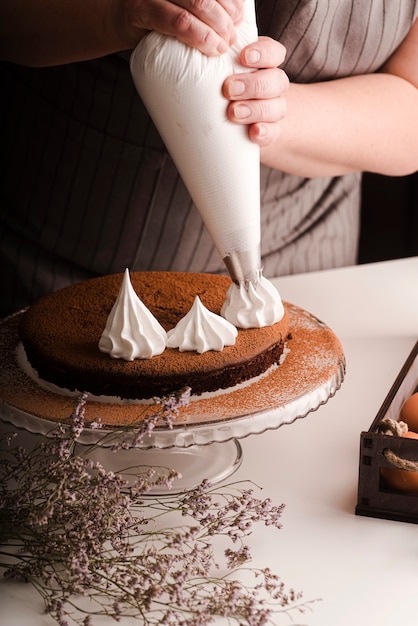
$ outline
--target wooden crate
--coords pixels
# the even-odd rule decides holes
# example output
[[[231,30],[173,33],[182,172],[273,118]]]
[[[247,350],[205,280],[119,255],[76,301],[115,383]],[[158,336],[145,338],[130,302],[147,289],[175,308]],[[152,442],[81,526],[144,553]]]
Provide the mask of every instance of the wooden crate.
[[[397,421],[404,401],[418,389],[418,340],[396,379],[368,431],[361,433],[360,442],[358,497],[355,513],[360,515],[414,523],[418,523],[418,494],[396,491],[387,487],[381,475],[381,468],[386,467],[394,467],[387,457],[388,450],[394,453],[397,457],[418,463],[418,440],[383,434],[379,433],[379,426],[384,418]]]

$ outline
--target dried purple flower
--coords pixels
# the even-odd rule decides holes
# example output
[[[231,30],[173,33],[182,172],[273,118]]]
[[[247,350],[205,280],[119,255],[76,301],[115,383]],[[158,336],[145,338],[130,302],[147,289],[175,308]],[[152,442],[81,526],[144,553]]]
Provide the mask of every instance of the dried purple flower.
[[[255,522],[279,528],[283,505],[274,506],[269,499],[260,500],[240,483],[216,488],[205,481],[193,490],[180,495],[155,499],[143,498],[154,484],[171,484],[176,477],[176,472],[154,468],[139,468],[136,483],[130,484],[88,457],[88,451],[79,456],[73,455],[74,445],[84,427],[86,396],[82,395],[67,426],[59,425],[30,452],[26,453],[8,435],[0,445],[8,453],[0,465],[0,542],[5,545],[2,554],[7,554],[10,541],[9,560],[2,566],[6,577],[31,582],[44,598],[46,611],[61,625],[93,626],[94,615],[106,615],[118,622],[123,615],[131,616],[148,625],[204,626],[213,622],[214,616],[223,616],[240,625],[261,626],[268,624],[274,611],[304,610],[299,594],[291,590],[287,591],[279,578],[268,570],[250,570],[247,566],[251,559],[249,547],[242,542],[250,533]],[[190,390],[186,389],[172,396],[154,402],[162,408],[144,420],[144,425],[133,430],[128,446],[141,441],[158,424],[172,425],[179,408],[189,401]],[[226,549],[220,563],[215,557],[213,541],[217,537],[227,538],[235,547]],[[245,585],[239,580],[242,566],[253,575],[253,584]],[[91,613],[86,606],[86,597],[93,603]],[[178,515],[179,525],[173,524],[173,515]],[[167,515],[167,526],[162,522]]]

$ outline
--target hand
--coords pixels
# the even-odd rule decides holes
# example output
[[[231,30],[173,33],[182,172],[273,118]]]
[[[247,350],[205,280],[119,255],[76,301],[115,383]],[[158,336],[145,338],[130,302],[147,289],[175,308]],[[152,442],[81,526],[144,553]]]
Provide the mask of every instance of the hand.
[[[242,21],[244,0],[207,0],[203,3],[196,0],[118,0],[120,21],[128,32],[132,45],[136,45],[138,41],[147,31],[154,30],[166,35],[173,36],[184,43],[198,49],[207,56],[215,56],[223,53],[236,41],[235,27]]]
[[[285,72],[277,67],[284,61],[286,51],[282,44],[273,39],[266,37],[260,37],[257,42],[245,47],[240,54],[240,61],[243,66],[256,69],[258,71],[232,75],[225,80],[223,86],[223,95],[230,101],[227,107],[227,118],[235,123],[248,125],[248,132],[250,139],[261,146],[268,145],[276,140],[280,132],[279,123],[284,117],[286,112],[286,101],[284,95],[289,85],[289,80]]]

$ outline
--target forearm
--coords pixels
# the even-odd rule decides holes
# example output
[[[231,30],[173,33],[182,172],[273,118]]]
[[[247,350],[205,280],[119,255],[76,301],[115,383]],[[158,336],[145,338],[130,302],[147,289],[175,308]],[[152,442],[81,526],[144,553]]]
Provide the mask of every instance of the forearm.
[[[332,81],[305,85],[291,84],[286,96],[287,106],[286,116],[280,123],[280,133],[275,141],[261,149],[261,159],[264,164],[287,172],[309,177],[333,176],[356,171],[370,171],[388,175],[404,175],[418,170],[418,89],[408,81],[396,75],[381,73],[371,75],[351,77]]]

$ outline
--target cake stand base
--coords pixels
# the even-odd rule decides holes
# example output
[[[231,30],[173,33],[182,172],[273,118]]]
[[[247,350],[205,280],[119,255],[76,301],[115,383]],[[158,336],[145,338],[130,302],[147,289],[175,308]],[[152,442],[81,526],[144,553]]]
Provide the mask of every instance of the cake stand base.
[[[240,467],[242,460],[242,449],[240,444],[237,440],[233,439],[226,442],[209,444],[204,446],[195,445],[187,448],[151,449],[131,448],[124,450],[119,449],[116,453],[109,448],[98,446],[94,450],[88,449],[88,457],[94,461],[100,462],[107,471],[112,471],[118,474],[130,484],[134,483],[138,475],[144,469],[155,468],[157,473],[159,469],[172,469],[179,473],[180,477],[175,479],[171,488],[161,485],[156,485],[143,496],[170,496],[195,488],[206,479],[212,484],[218,483],[229,477]],[[82,455],[87,447],[82,444],[76,444],[74,448],[74,454]]]

